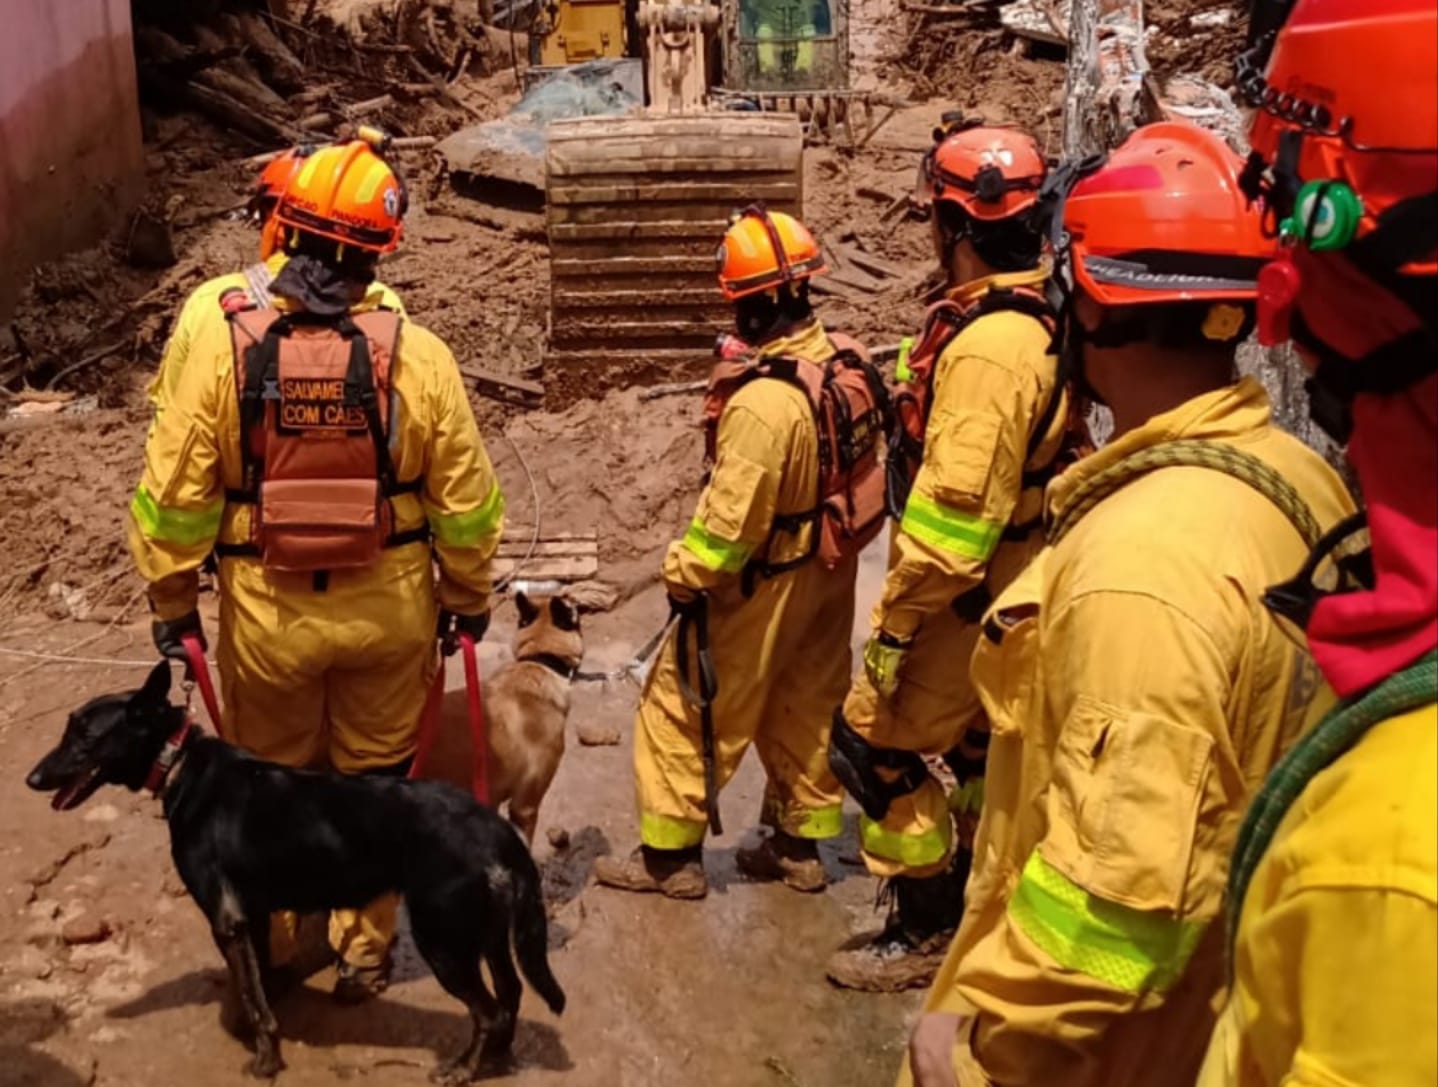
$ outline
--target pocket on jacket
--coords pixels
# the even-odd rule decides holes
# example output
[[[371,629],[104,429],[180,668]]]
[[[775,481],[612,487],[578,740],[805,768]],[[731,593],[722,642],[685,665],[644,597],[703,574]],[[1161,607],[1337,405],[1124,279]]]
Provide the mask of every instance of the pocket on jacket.
[[[964,413],[947,418],[937,427],[925,453],[923,471],[929,478],[934,498],[946,505],[962,507],[971,506],[982,499],[986,491],[1002,427],[1000,419],[989,413]]]
[[[764,482],[765,468],[756,462],[734,453],[721,453],[697,511],[698,519],[711,534],[735,543],[748,535],[751,539],[761,534],[762,525],[749,525]],[[773,510],[762,511],[765,523],[772,518]]]
[[[1199,810],[1214,756],[1214,741],[1207,734],[1152,714],[1117,711],[1094,700],[1079,698],[1056,745],[1049,809],[1049,829],[1043,852],[1046,860],[1095,897],[1140,909],[1183,912]]]

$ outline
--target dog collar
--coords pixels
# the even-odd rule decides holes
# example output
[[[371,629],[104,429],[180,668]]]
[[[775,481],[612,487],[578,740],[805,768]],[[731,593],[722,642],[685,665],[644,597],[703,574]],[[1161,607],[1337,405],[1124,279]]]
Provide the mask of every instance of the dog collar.
[[[517,663],[533,663],[541,665],[561,676],[567,680],[572,680],[578,669],[578,664],[567,661],[555,654],[545,652],[522,658],[517,658]]]
[[[182,725],[166,741],[150,770],[145,785],[146,790],[159,798],[163,793],[171,773],[178,762],[195,724],[192,714],[187,710],[184,715]]]

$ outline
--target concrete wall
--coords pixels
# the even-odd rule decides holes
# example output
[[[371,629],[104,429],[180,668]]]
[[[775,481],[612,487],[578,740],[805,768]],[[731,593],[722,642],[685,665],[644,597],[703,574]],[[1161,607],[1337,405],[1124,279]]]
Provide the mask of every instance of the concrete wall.
[[[136,202],[143,186],[143,160],[132,43],[129,0],[0,0],[0,199],[0,321],[7,319],[33,264],[98,240]]]

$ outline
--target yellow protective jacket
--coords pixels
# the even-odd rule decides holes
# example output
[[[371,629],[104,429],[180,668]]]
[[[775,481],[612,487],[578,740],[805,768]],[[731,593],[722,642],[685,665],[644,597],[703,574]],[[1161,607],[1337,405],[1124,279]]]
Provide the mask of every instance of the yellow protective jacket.
[[[783,563],[807,554],[813,525],[806,522],[797,533],[773,532],[774,516],[809,511],[817,504],[819,482],[818,435],[807,394],[782,379],[758,378],[741,387],[725,405],[716,436],[716,460],[685,536],[669,546],[662,573],[671,594],[683,598],[702,591],[709,597],[708,624],[718,691],[713,707],[716,783],[721,790],[754,744],[768,775],[762,818],[793,836],[815,839],[836,837],[842,830],[842,790],[827,764],[828,735],[833,712],[849,681],[856,555],[830,571],[814,560],[772,577],[759,577],[747,596],[742,572],[752,557]],[[642,843],[655,849],[679,849],[700,845],[706,833],[700,713],[684,696],[679,677],[680,646],[677,635],[666,640],[647,682],[635,724],[635,771]],[[764,345],[764,353],[823,362],[834,349],[817,320],[792,335]]]
[[[1279,826],[1272,844],[1256,869],[1245,898],[1235,956],[1235,984],[1206,1058],[1198,1087],[1428,1087],[1438,1081],[1438,793],[1438,708],[1431,704],[1376,725],[1350,751],[1312,779]]]
[[[220,297],[230,290],[248,291],[249,283],[244,272],[235,272],[212,278],[199,285],[185,300],[163,352],[157,372],[145,391],[157,417],[174,397],[185,363],[202,329],[209,324],[225,325],[225,315],[220,306]],[[404,310],[399,297],[382,283],[376,281],[371,284],[369,293],[377,296],[377,304],[403,314]],[[288,260],[288,255],[277,251],[263,262],[271,279],[278,274]]]
[[[225,502],[225,489],[242,487],[242,467],[233,347],[228,322],[202,321],[171,399],[147,442],[143,475],[132,500],[129,543],[140,573],[150,584],[151,607],[159,620],[173,619],[195,609],[199,568],[216,543],[238,544],[250,541],[251,505]],[[472,413],[456,361],[444,343],[423,327],[405,320],[392,364],[391,452],[398,480],[424,479],[421,493],[393,496],[396,533],[429,524],[440,569],[440,605],[463,615],[487,610],[491,585],[489,567],[502,532],[504,501]],[[416,546],[386,552],[386,563],[430,563],[429,550]],[[378,306],[380,293],[372,290],[356,312]]]
[[[682,595],[724,589],[723,597],[738,597],[740,576],[748,562],[769,545],[768,559],[778,564],[807,553],[813,524],[806,524],[795,534],[772,532],[775,514],[797,514],[813,509],[818,499],[818,437],[811,402],[797,386],[777,379],[755,379],[739,389],[723,409],[716,440],[716,460],[685,536],[669,547],[662,569],[663,580]],[[798,331],[763,346],[763,354],[823,362],[834,354],[833,346],[818,319]]]
[[[963,922],[930,994],[928,1008],[969,1015],[957,1038],[955,1062],[962,1087],[991,1084],[1009,1087],[1174,1087],[1196,1076],[1224,978],[1222,908],[1230,854],[1244,807],[1282,751],[1300,732],[1319,679],[1310,658],[1287,639],[1262,604],[1262,593],[1301,567],[1309,546],[1274,503],[1238,479],[1209,468],[1174,466],[1150,472],[1100,502],[1059,543],[1042,551],[991,608],[971,668],[991,725],[985,796]],[[1325,530],[1354,509],[1341,480],[1316,454],[1274,426],[1263,387],[1247,378],[1155,417],[1070,468],[1049,486],[1050,514],[1063,510],[1083,483],[1130,454],[1180,437],[1230,444],[1268,463],[1295,488]]]
[[[1056,457],[1065,430],[1066,402],[1054,413],[1049,432],[1029,459],[1027,445],[1055,389],[1057,360],[1049,351],[1052,332],[1032,316],[1003,310],[975,320],[949,343],[936,363],[922,462],[892,544],[890,568],[872,618],[872,627],[902,638],[912,637],[927,616],[949,607],[956,597],[982,583],[992,563],[998,591],[1021,570],[1038,546],[1037,530],[1029,540],[1003,540],[1008,526],[1036,520],[1041,511],[1042,485],[1023,488],[1024,470],[1046,466]],[[1035,271],[988,276],[956,288],[949,297],[961,305],[970,305],[993,288],[1024,286],[1041,288],[1050,273],[1047,266]]]

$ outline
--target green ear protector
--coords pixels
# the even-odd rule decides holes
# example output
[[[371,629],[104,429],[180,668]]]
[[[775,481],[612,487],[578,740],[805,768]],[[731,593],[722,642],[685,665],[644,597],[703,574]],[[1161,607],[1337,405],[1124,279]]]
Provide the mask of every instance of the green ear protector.
[[[1352,188],[1340,180],[1307,181],[1300,189],[1295,200],[1292,214],[1278,225],[1281,238],[1300,241],[1314,252],[1336,251],[1347,247],[1356,237],[1363,210],[1361,201]]]

